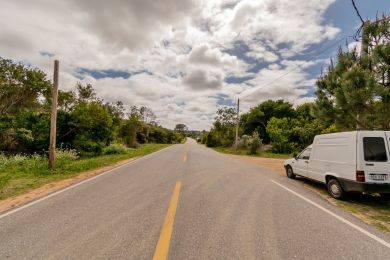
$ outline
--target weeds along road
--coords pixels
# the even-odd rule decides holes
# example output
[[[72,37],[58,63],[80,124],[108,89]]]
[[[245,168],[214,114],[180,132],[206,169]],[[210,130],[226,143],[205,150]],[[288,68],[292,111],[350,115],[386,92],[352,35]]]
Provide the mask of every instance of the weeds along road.
[[[0,259],[166,259],[252,259],[388,259],[390,252],[390,236],[362,223],[350,215],[331,205],[297,183],[268,170],[236,160],[199,145],[190,139],[186,144],[176,145],[118,168],[100,176],[22,208],[0,215]]]

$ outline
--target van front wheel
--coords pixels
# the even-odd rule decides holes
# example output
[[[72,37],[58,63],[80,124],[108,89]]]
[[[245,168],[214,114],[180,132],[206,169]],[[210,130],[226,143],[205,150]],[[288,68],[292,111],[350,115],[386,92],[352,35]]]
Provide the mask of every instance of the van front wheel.
[[[296,176],[293,172],[293,171],[292,167],[288,165],[286,168],[286,173],[287,177],[291,179],[295,179]]]
[[[342,188],[338,180],[336,179],[330,179],[327,184],[328,191],[333,198],[341,200],[346,198],[346,193]]]

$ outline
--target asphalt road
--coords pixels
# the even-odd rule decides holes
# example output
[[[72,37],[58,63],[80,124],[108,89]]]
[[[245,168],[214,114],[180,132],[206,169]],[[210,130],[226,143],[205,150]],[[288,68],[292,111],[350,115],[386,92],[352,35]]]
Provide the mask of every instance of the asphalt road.
[[[307,189],[299,182],[285,178],[274,172],[232,158],[196,144],[192,139],[185,144],[176,145],[113,170],[100,176],[23,208],[0,215],[0,259],[149,259],[163,257],[159,249],[166,247],[170,259],[390,259],[390,236],[368,226],[341,210],[331,205]]]

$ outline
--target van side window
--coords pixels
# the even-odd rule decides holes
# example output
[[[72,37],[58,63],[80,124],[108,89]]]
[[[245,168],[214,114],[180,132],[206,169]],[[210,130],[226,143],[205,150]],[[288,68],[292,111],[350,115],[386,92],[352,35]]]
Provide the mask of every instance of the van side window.
[[[309,160],[311,151],[311,148],[309,148],[305,150],[299,155],[298,159]]]
[[[385,146],[384,139],[380,137],[364,137],[363,140],[364,155],[364,159],[365,161],[376,162],[383,162],[387,161],[386,147]]]

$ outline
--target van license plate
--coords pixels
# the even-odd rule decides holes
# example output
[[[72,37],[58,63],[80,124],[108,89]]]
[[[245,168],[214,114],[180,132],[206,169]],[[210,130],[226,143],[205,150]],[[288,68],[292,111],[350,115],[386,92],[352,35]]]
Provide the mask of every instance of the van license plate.
[[[371,180],[380,181],[384,181],[388,179],[388,175],[386,174],[370,174],[370,178]]]

